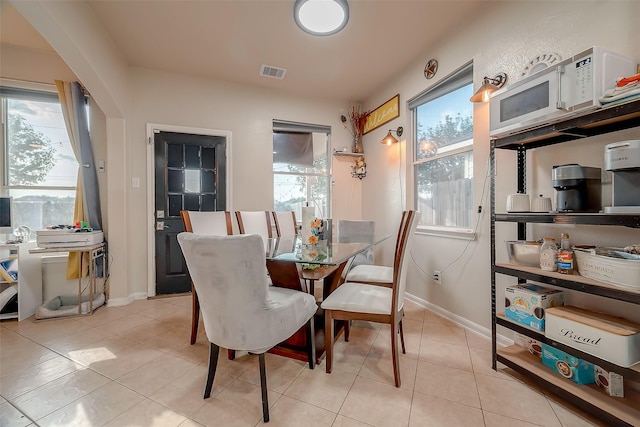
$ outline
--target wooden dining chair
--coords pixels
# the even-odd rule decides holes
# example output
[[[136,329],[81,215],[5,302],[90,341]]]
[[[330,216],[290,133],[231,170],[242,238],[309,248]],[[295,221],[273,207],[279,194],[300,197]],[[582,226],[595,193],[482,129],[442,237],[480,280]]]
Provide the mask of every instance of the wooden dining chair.
[[[192,232],[197,234],[223,236],[233,234],[230,211],[209,211],[205,212],[184,210],[180,212],[185,232]],[[200,308],[199,299],[196,290],[192,281],[192,323],[190,344],[196,343],[199,321]],[[235,355],[235,351],[229,348],[228,353],[229,359],[234,359]]]
[[[294,236],[299,233],[297,233],[297,223],[294,211],[273,211],[272,213],[274,222],[275,224],[277,237],[287,237]]]
[[[369,242],[374,238],[375,232],[375,221],[369,220],[338,220],[337,225],[337,240],[342,243],[361,242]],[[374,263],[373,254],[373,249],[369,248],[364,252],[353,257],[348,261],[347,265],[343,271],[343,276],[346,281],[346,276],[351,269],[358,265],[370,265]]]
[[[394,267],[390,266],[376,265],[372,263],[368,264],[363,262],[356,265],[352,265],[346,273],[345,278],[345,282],[353,282],[375,284],[391,287],[393,283],[394,273]],[[398,229],[394,254],[398,254],[399,246],[401,240],[403,229],[406,219],[407,211],[404,211],[401,218],[400,225]]]
[[[346,321],[359,320],[388,324],[391,328],[391,345],[395,386],[399,388],[401,383],[397,342],[397,335],[400,334],[402,352],[406,353],[403,334],[402,323],[404,308],[404,295],[405,291],[409,249],[418,222],[419,212],[409,210],[403,216],[399,233],[400,237],[397,245],[394,259],[393,280],[391,287],[370,284],[351,282],[345,282],[327,297],[321,304],[325,317],[325,332],[326,372],[331,374],[333,358],[334,320],[341,320]]]
[[[271,213],[268,211],[235,211],[236,217],[240,234],[257,234],[261,236],[264,242],[273,237],[271,221]]]

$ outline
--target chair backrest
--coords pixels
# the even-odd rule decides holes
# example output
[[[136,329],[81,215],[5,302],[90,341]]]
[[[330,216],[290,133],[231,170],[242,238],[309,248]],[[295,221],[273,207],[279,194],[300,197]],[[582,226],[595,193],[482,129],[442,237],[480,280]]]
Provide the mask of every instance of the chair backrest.
[[[337,233],[338,241],[342,243],[359,242],[366,242],[368,238],[373,238],[375,231],[375,221],[369,220],[338,220],[337,227]]]
[[[404,302],[404,297],[406,286],[407,265],[410,257],[408,256],[418,222],[419,222],[420,212],[410,210],[403,213],[399,231],[398,240],[396,244],[396,253],[394,259],[394,272],[393,285],[392,308],[395,307],[395,313],[397,313],[402,309]]]
[[[293,236],[297,234],[297,223],[294,211],[273,211],[272,213],[276,228],[276,232],[278,237],[288,237]]]
[[[180,212],[184,227],[186,232],[192,232],[197,234],[214,235],[220,236],[233,235],[230,211],[208,211],[204,212],[196,211],[188,211],[184,210]]]
[[[178,234],[178,239],[199,298],[206,333],[209,341],[226,348],[250,351],[272,346],[273,342],[268,342],[268,334],[259,327],[261,313],[270,307],[267,278],[265,274],[265,254],[263,240],[257,235],[211,236],[185,232]]]
[[[258,234],[263,238],[264,242],[273,237],[272,234],[271,221],[270,219],[271,215],[269,211],[236,211],[236,217],[240,234]]]

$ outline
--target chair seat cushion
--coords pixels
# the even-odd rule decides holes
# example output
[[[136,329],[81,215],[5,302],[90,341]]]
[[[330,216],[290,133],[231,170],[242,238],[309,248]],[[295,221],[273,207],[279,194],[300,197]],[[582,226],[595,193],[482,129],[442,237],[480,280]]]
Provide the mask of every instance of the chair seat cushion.
[[[348,282],[342,284],[325,299],[321,305],[324,310],[338,310],[362,313],[383,314],[391,314],[392,293],[392,289],[380,286]]]
[[[393,268],[388,266],[370,265],[357,265],[349,271],[346,277],[346,281],[351,282],[376,283],[393,283]]]

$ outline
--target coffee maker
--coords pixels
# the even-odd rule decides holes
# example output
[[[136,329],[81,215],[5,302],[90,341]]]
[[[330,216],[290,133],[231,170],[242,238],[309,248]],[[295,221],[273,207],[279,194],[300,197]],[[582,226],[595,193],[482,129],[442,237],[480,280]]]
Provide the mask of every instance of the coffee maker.
[[[605,146],[605,169],[612,172],[612,206],[604,209],[605,213],[640,213],[640,140],[628,140],[609,144]]]
[[[552,182],[553,186],[556,191],[556,207],[558,212],[598,212],[602,209],[601,200],[601,169],[599,168],[582,166],[578,164],[566,164],[564,165],[553,166],[552,173]]]

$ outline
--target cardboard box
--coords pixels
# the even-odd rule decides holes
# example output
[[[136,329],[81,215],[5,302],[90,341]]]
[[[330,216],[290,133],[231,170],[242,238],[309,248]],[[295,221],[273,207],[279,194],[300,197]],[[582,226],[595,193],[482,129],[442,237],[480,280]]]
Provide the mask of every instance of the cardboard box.
[[[578,384],[590,384],[595,382],[595,368],[592,363],[585,361],[544,343],[542,345],[542,363],[560,375]]]
[[[596,384],[606,392],[609,396],[618,397],[624,397],[624,390],[623,379],[622,375],[612,372],[607,371],[599,366],[594,365],[595,371],[595,380]]]
[[[525,335],[520,334],[516,332],[514,334],[514,343],[519,346],[524,348],[532,354],[536,356],[541,357],[542,353],[542,343],[539,341]]]
[[[537,285],[527,283],[507,287],[505,291],[505,317],[510,320],[519,323],[536,330],[541,331],[545,331],[545,310],[551,307],[560,306],[564,304],[564,295],[562,291],[547,288]]]
[[[571,306],[551,308],[547,310],[546,331],[545,335],[549,338],[567,345],[620,366],[629,367],[640,362],[640,325],[626,319]]]

